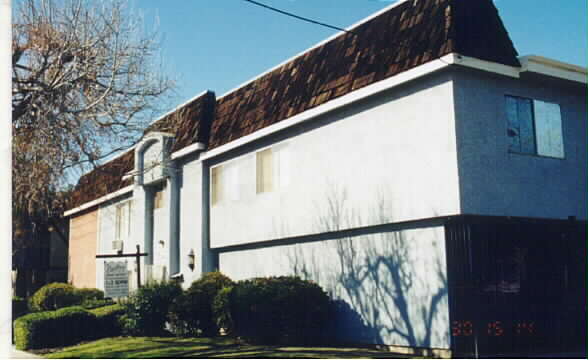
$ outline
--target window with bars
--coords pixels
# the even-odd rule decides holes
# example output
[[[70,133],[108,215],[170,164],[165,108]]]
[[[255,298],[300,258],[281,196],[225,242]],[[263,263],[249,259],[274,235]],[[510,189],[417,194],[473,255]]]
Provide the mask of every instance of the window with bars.
[[[506,103],[507,125],[507,135],[509,139],[509,152],[514,153],[527,154],[558,158],[564,158],[564,150],[561,113],[560,106],[557,104],[526,98],[506,95],[505,99]]]

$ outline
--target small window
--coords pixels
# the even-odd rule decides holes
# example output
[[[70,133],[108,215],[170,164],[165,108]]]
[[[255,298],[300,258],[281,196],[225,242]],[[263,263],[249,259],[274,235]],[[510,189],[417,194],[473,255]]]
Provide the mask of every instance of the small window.
[[[258,193],[271,192],[273,189],[273,156],[272,149],[270,148],[257,153],[256,165],[257,169],[256,176],[256,192]]]
[[[211,198],[212,205],[218,204],[222,200],[223,196],[221,184],[222,184],[222,166],[217,166],[211,169]]]
[[[520,97],[506,96],[507,130],[507,135],[509,139],[509,152],[559,158],[564,158],[564,150],[560,108],[558,104],[549,103]]]
[[[154,209],[158,209],[163,208],[164,204],[164,190],[158,190],[160,191],[156,191],[154,195],[154,203],[153,205]]]
[[[115,235],[116,241],[123,241],[130,238],[131,230],[131,224],[132,202],[127,200],[126,202],[116,205],[116,212]]]

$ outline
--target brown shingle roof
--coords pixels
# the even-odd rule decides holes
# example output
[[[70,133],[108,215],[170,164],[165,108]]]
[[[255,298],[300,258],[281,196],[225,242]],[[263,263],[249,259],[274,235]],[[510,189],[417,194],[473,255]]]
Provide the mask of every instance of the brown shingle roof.
[[[352,33],[344,33],[258,78],[219,99],[215,106],[214,94],[210,92],[162,119],[148,128],[146,132],[153,130],[170,132],[176,135],[172,151],[176,151],[198,141],[208,143],[208,148],[213,149],[358,89],[395,75],[453,52],[480,59],[518,67],[517,53],[491,0],[407,0],[352,29]],[[96,170],[82,177],[73,197],[73,208],[121,188],[127,184],[119,178],[132,168],[132,161],[124,155],[103,166],[114,170],[105,175]]]
[[[123,155],[106,163],[81,177],[76,187],[69,197],[68,208],[74,208],[86,203],[123,188],[132,183],[132,179],[122,180],[123,175],[134,168],[134,151],[131,150]]]
[[[277,68],[220,99],[217,105],[217,115],[213,123],[209,145],[210,149],[217,147],[363,87],[413,68],[452,52],[513,66],[520,66],[515,49],[505,29],[491,0],[409,0],[398,5],[353,29],[351,33],[345,33]]]
[[[191,101],[179,109],[150,125],[144,132],[144,135],[151,131],[160,131],[175,134],[174,142],[172,146],[172,153],[196,142],[207,142],[210,130],[210,126],[214,113],[214,106],[216,101],[214,93],[210,91]],[[132,184],[132,179],[122,180],[123,176],[134,168],[134,151],[130,150],[129,152],[106,163],[81,177],[70,197],[68,207],[74,208]]]

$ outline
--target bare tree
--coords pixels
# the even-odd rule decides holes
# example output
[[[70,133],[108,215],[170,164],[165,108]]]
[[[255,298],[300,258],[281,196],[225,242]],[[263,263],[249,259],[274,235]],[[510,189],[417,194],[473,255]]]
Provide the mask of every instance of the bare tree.
[[[105,157],[133,145],[154,115],[162,109],[174,83],[162,74],[157,31],[145,32],[142,18],[134,13],[124,0],[97,1],[77,0],[21,0],[14,2],[12,44],[13,209],[15,218],[22,220],[14,222],[16,237],[29,237],[22,234],[32,229],[31,223],[52,215],[51,209],[61,209],[57,205],[65,185],[73,183],[76,175],[100,163]]]

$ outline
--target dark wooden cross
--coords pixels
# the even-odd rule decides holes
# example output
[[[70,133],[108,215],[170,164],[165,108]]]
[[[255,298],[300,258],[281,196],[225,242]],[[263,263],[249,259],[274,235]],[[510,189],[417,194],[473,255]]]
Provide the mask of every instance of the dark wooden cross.
[[[141,253],[140,250],[140,245],[136,245],[136,253],[123,254],[123,253],[114,254],[96,255],[96,258],[111,258],[130,257],[134,257],[136,258],[137,266],[137,286],[141,288],[141,270],[140,259],[142,256],[146,256],[149,254],[145,253]]]

